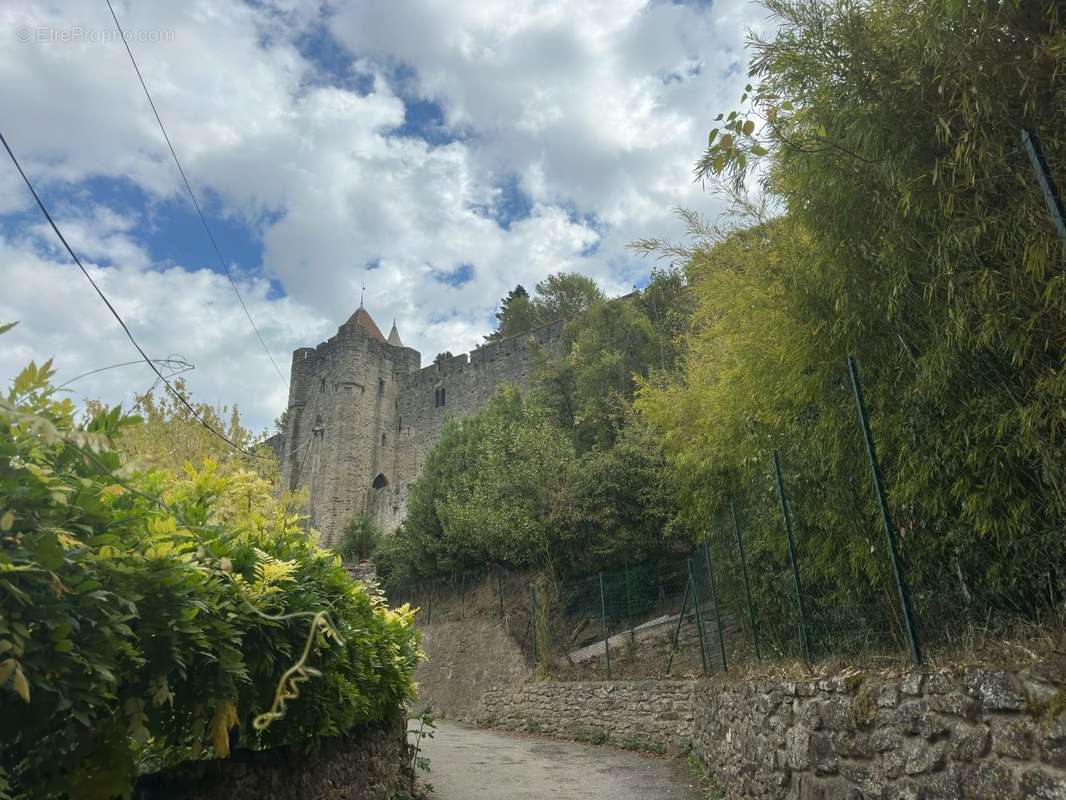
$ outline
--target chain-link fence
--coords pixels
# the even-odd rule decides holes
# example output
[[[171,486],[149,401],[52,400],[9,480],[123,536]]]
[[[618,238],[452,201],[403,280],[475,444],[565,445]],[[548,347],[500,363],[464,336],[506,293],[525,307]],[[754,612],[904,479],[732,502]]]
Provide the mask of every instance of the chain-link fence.
[[[855,364],[839,380],[836,425],[845,410],[853,416],[840,453],[793,468],[774,450],[751,473],[758,477],[719,507],[698,547],[689,552],[582,577],[529,576],[495,567],[390,589],[390,601],[417,605],[419,624],[430,625],[477,616],[499,618],[537,668],[561,678],[632,678],[699,675],[762,661],[812,660],[839,657],[866,663],[919,662],[942,653],[971,655],[982,646],[1008,640],[1026,626],[1058,621],[1066,581],[1066,549],[1044,533],[1021,531],[1007,543],[973,538],[953,548],[920,549],[936,537],[903,510],[899,529],[889,503]],[[989,564],[1005,565],[1025,578],[990,582]],[[920,562],[920,569],[907,570],[907,557]]]

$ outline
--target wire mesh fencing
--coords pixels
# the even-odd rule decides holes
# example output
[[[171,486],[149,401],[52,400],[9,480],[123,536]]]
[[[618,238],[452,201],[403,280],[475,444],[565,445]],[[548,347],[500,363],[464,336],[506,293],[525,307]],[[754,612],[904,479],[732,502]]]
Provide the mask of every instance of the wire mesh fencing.
[[[1066,543],[1037,531],[1021,531],[1007,541],[973,535],[947,548],[912,510],[891,508],[855,362],[851,358],[830,393],[834,407],[815,410],[813,424],[843,425],[839,450],[803,459],[789,450],[772,450],[751,466],[750,479],[720,503],[695,549],[587,576],[524,575],[495,566],[390,589],[390,601],[417,605],[419,625],[435,625],[478,616],[499,619],[535,667],[558,678],[638,678],[701,675],[765,661],[809,661],[837,657],[869,663],[922,662],[932,653],[959,653],[1033,623],[1058,622],[1066,589]],[[1008,565],[1011,579],[999,580],[991,565]]]

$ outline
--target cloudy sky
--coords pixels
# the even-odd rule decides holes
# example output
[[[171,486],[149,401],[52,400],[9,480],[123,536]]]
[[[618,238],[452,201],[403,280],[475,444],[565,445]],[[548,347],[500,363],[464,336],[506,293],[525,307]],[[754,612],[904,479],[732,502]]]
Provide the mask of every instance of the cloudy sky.
[[[715,114],[734,107],[746,80],[745,31],[764,25],[765,10],[744,0],[681,3],[658,0],[357,0],[325,3],[314,0],[112,0],[157,107],[262,335],[286,377],[292,349],[324,341],[355,308],[365,281],[367,307],[385,332],[395,317],[405,343],[420,350],[425,364],[440,350],[467,351],[492,329],[499,298],[519,282],[530,288],[552,271],[583,271],[612,294],[643,284],[652,265],[625,250],[634,238],[680,234],[670,208],[682,205],[714,215],[717,205],[690,178]],[[103,0],[4,3],[0,8],[0,128],[72,244],[152,357],[181,355],[197,367],[185,377],[197,400],[238,404],[251,427],[264,428],[286,405],[286,389],[255,339],[189,201]],[[54,238],[5,155],[0,165],[0,321],[22,321],[0,340],[0,379],[4,386],[27,361],[55,356],[61,380],[137,357],[128,341]],[[134,364],[72,382],[74,396],[124,402],[153,383],[147,366]]]

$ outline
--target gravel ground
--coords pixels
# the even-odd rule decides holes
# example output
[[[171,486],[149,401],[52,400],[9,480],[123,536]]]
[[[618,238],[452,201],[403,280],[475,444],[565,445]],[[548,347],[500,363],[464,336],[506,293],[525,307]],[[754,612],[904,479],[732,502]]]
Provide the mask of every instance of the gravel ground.
[[[423,740],[422,750],[431,760],[431,771],[421,776],[422,781],[433,785],[435,800],[699,800],[701,796],[694,786],[685,764],[677,759],[649,756],[606,747],[558,741],[527,735],[477,729],[446,721],[438,721],[434,739]]]

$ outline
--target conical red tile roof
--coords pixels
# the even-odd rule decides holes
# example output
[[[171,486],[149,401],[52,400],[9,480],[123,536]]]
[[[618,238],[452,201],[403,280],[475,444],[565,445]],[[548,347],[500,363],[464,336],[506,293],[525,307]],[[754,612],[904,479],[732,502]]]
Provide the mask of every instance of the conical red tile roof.
[[[363,328],[371,337],[383,342],[387,341],[384,336],[374,321],[364,307],[360,306],[348,320],[346,324],[355,324]]]

